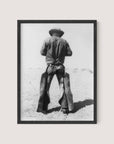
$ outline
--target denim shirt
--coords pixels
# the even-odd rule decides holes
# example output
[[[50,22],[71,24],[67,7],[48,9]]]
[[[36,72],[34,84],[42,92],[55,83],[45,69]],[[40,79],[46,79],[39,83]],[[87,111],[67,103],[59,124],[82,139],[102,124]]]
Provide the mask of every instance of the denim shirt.
[[[49,37],[51,38],[46,39],[43,45],[41,50],[41,54],[44,56],[46,56],[46,60],[47,64],[55,64],[59,62],[62,64],[64,63],[65,56],[71,56],[72,54],[72,52],[69,45],[67,41],[60,37],[54,36]]]

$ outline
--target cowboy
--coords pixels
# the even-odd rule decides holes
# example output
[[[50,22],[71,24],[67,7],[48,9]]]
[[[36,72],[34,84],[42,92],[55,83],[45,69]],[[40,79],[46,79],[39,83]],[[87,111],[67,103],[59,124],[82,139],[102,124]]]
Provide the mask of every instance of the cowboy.
[[[56,74],[59,84],[60,90],[61,100],[60,98],[59,102],[61,105],[61,109],[63,113],[68,113],[69,109],[72,110],[73,108],[73,103],[72,96],[70,88],[69,74],[67,73],[65,73],[65,68],[63,64],[64,64],[65,56],[71,56],[72,54],[72,52],[69,45],[67,41],[62,38],[61,38],[64,33],[61,29],[51,29],[48,33],[52,36],[45,40],[45,41],[41,50],[41,55],[46,56],[46,60],[47,66],[46,72],[42,74],[40,85],[40,96],[39,103],[38,107],[37,112],[41,112],[45,113],[47,112],[47,108],[50,101],[49,96],[49,91],[50,85],[54,75]]]

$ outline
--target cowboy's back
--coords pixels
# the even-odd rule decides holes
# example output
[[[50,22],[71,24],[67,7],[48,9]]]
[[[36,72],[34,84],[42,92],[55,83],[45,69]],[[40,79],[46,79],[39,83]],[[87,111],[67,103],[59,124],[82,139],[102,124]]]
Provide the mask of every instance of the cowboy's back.
[[[50,101],[49,95],[49,91],[50,85],[54,75],[56,75],[59,83],[60,91],[60,95],[61,99],[59,101],[60,106],[61,104],[62,112],[64,113],[68,113],[68,112],[73,110],[73,103],[72,94],[70,89],[70,85],[69,74],[67,73],[65,73],[65,68],[63,64],[65,59],[65,56],[71,56],[72,54],[72,52],[69,45],[67,41],[60,37],[65,33],[62,30],[58,29],[51,29],[49,32],[50,36],[51,35],[44,43],[41,50],[41,54],[44,56],[46,56],[46,60],[47,66],[46,71],[42,74],[41,78],[40,87],[40,95],[39,102],[37,110],[37,112],[40,112],[47,113],[48,105]]]
[[[59,63],[63,64],[64,62],[65,56],[71,56],[72,54],[72,52],[69,45],[67,41],[60,37],[54,36],[52,36],[46,40],[45,41],[42,47],[41,52],[42,55],[46,56],[46,60],[47,64],[53,64],[61,62]]]

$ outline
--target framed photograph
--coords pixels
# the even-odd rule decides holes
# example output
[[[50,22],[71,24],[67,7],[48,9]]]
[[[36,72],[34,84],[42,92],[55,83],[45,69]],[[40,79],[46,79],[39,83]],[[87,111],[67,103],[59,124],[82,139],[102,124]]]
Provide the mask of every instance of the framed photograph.
[[[17,45],[18,67],[17,71],[18,71],[17,112],[17,123],[20,124],[97,124],[97,21],[95,20],[17,20]]]

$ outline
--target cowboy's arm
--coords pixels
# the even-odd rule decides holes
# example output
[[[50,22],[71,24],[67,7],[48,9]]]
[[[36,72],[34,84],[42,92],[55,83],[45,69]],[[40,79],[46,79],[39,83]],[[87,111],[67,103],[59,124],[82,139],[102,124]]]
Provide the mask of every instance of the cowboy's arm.
[[[47,52],[47,45],[46,40],[43,44],[43,45],[40,52],[42,54],[40,55],[46,56]]]
[[[66,43],[66,56],[72,56],[72,51],[68,43]]]

